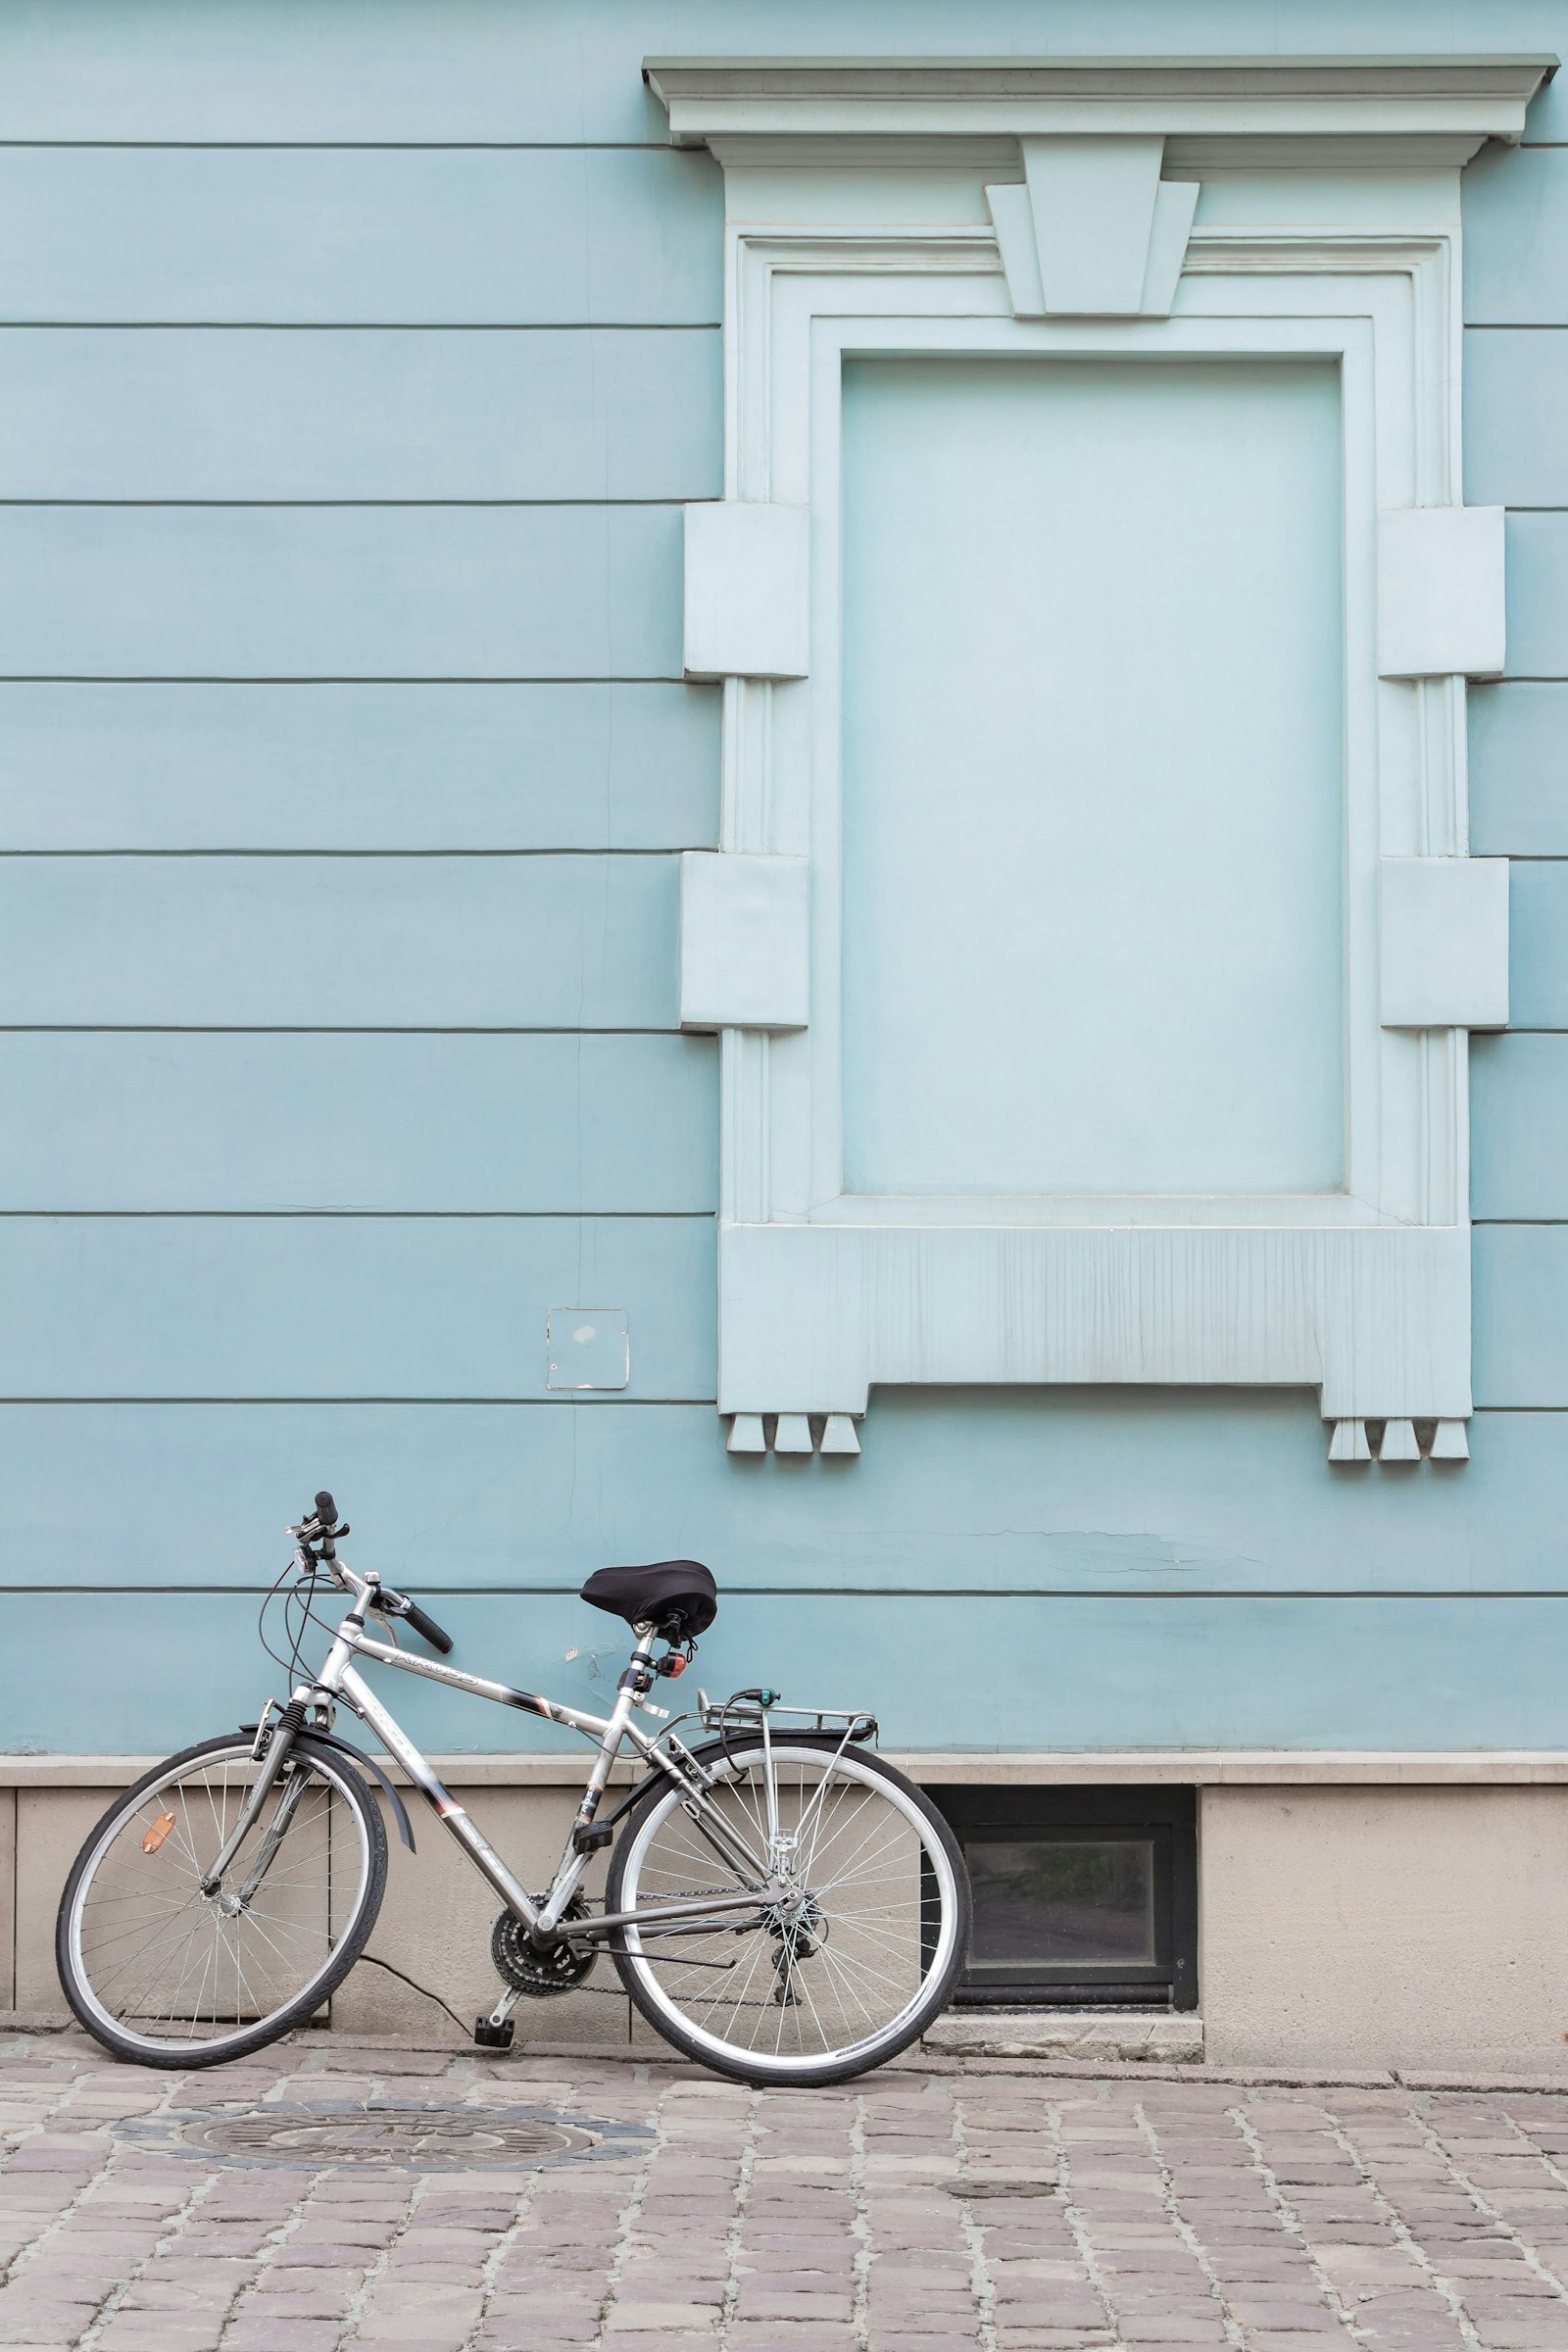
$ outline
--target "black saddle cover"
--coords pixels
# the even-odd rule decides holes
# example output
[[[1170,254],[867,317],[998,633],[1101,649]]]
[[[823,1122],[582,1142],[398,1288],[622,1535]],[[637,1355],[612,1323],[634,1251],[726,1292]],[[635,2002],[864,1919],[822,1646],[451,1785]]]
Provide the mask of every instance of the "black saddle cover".
[[[662,1639],[679,1642],[698,1636],[711,1625],[717,1614],[717,1591],[709,1568],[693,1560],[673,1560],[639,1566],[612,1566],[596,1571],[583,1586],[580,1596],[598,1608],[622,1617],[629,1625],[652,1624]]]

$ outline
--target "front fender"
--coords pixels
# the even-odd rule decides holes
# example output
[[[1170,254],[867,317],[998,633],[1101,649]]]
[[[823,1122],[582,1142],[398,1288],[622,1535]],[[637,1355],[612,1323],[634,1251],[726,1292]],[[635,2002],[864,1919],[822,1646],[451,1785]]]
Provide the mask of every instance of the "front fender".
[[[401,1794],[384,1770],[370,1755],[331,1732],[313,1727],[300,1731],[296,1738],[303,1743],[313,1742],[335,1749],[354,1760],[378,1784],[392,1807],[401,1841],[412,1854],[416,1851],[411,1821]],[[258,1724],[243,1724],[238,1727],[241,1735],[256,1736]]]

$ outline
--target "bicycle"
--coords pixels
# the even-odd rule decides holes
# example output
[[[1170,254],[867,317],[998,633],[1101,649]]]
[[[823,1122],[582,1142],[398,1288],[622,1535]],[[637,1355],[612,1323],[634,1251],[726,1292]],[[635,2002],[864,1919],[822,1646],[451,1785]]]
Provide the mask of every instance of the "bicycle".
[[[760,1687],[672,1717],[650,1697],[658,1682],[684,1674],[718,1606],[709,1569],[691,1560],[597,1570],[581,1596],[629,1624],[634,1644],[608,1719],[397,1647],[399,1622],[446,1658],[454,1641],[416,1600],[340,1557],[337,1504],[325,1490],[292,1536],[296,1549],[262,1612],[289,1586],[291,1697],[270,1700],[258,1724],[187,1747],[145,1775],[110,1807],[88,1837],[64,1888],[57,1929],[57,1967],[73,2013],[117,2057],[160,2068],[198,2068],[249,2055],[317,2016],[366,1949],[384,1894],[389,1847],[373,1779],[413,1851],[407,1809],[385,1768],[334,1731],[338,1707],[350,1709],[412,1783],[504,1904],[490,1948],[505,1990],[473,2032],[480,2047],[509,2047],[519,2001],[572,1990],[606,1952],[636,2009],[675,2048],[720,2074],[753,2083],[820,2084],[854,2078],[908,2046],[946,2006],[967,1949],[971,1913],[967,1874],[951,1829],[921,1790],[875,1752],[876,1719],[861,1711],[791,1707]],[[519,1883],[364,1679],[362,1664],[385,1665],[573,1730],[597,1743],[571,1832],[548,1890],[534,1896]],[[602,1811],[612,1769],[628,1743],[643,1774],[619,1801]],[[335,1628],[312,1606],[324,1583],[352,1597]],[[318,1674],[301,1657],[308,1623],[333,1638]],[[596,1855],[611,1854],[602,1902],[590,1905],[583,1884]],[[388,1620],[391,1643],[367,1634],[368,1615]],[[652,1736],[632,1719],[638,1711],[662,1719]]]

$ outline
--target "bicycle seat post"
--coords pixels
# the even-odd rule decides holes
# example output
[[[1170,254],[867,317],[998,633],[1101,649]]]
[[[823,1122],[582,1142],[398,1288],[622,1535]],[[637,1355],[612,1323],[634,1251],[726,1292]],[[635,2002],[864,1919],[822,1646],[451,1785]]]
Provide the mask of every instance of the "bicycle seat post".
[[[572,1827],[571,1847],[583,1856],[610,1842],[610,1833],[596,1833],[592,1825],[634,1708],[652,1690],[656,1676],[651,1644],[655,1638],[654,1626],[645,1623],[633,1627],[635,1645],[627,1667],[619,1680],[615,1703],[596,1757]]]

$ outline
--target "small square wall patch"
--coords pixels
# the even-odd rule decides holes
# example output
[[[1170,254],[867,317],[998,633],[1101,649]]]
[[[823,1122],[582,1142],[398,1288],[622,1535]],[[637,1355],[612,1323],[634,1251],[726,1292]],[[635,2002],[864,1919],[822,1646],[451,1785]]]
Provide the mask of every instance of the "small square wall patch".
[[[615,1391],[625,1389],[629,1380],[629,1340],[626,1310],[607,1308],[553,1307],[547,1315],[548,1384],[551,1391]]]

